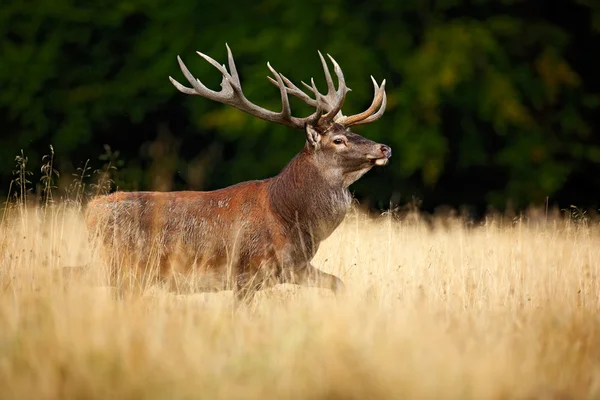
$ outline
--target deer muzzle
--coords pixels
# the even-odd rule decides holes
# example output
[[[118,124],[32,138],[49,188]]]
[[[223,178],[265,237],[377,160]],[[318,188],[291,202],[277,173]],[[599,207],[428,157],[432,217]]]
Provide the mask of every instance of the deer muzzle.
[[[392,149],[389,146],[381,144],[382,145],[378,145],[379,147],[377,152],[378,154],[366,157],[372,162],[372,163],[378,166],[383,166],[387,164],[390,157],[391,158],[392,153]]]

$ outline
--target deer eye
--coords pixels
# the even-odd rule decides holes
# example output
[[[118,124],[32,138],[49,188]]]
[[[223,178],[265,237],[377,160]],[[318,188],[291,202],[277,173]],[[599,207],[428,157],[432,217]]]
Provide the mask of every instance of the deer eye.
[[[343,144],[344,142],[343,140],[338,138],[338,139],[333,140],[333,143],[337,145]]]

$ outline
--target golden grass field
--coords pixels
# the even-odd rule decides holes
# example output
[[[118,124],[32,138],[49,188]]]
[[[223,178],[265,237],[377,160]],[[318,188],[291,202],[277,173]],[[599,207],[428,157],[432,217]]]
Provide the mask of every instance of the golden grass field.
[[[599,305],[600,227],[594,223],[553,216],[516,220],[492,218],[477,226],[464,224],[457,218],[429,226],[414,215],[401,219],[384,216],[375,219],[354,211],[320,249],[313,264],[342,278],[349,289],[339,298],[324,290],[283,285],[261,292],[251,304],[232,313],[232,292],[177,295],[152,287],[142,296],[117,300],[101,283],[100,268],[93,268],[89,275],[64,282],[52,272],[62,265],[99,264],[89,246],[79,209],[58,204],[45,208],[9,207],[1,219],[0,234],[0,399],[449,399],[600,399],[600,324]]]

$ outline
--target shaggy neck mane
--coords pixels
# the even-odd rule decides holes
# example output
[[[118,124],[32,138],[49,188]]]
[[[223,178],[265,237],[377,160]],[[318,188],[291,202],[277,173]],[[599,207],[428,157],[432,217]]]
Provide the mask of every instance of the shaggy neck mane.
[[[343,186],[341,180],[328,178],[319,168],[315,155],[305,148],[291,160],[289,164],[276,176],[269,181],[269,198],[273,211],[287,224],[301,229],[305,233],[311,233],[316,239],[321,240],[328,236],[342,221],[350,204],[351,198],[349,191]]]

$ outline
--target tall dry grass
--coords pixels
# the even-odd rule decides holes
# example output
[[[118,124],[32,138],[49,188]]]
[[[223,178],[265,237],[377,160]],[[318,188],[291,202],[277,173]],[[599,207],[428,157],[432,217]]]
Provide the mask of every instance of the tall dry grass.
[[[480,226],[466,226],[457,219],[430,227],[417,218],[397,220],[388,215],[375,220],[355,211],[322,246],[313,264],[341,276],[349,288],[347,294],[337,298],[325,290],[283,286],[261,292],[252,304],[232,313],[232,292],[178,296],[151,286],[143,296],[118,301],[102,286],[102,272],[86,238],[79,207],[53,203],[44,207],[10,206],[0,222],[0,398],[6,399],[131,398],[157,399],[316,398],[339,399],[395,398],[418,399],[591,399],[600,397],[600,331],[598,270],[600,263],[600,228],[585,221],[552,217],[537,222],[521,220],[510,222],[492,218]],[[61,266],[93,262],[89,277],[60,278],[54,270]]]

